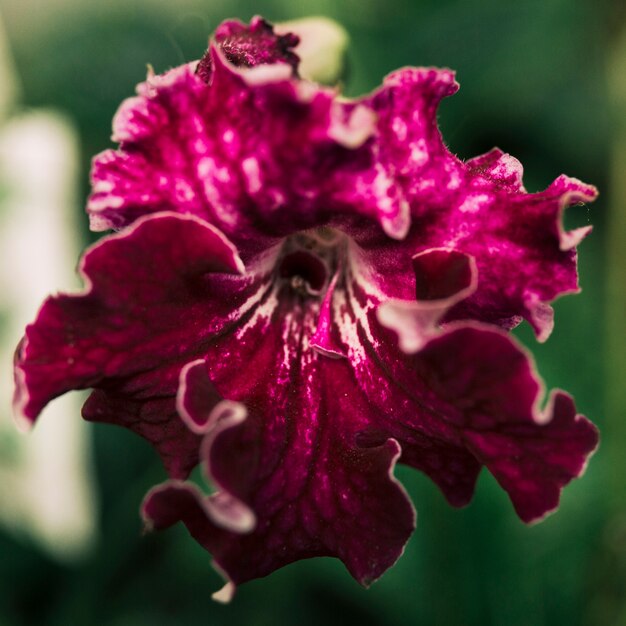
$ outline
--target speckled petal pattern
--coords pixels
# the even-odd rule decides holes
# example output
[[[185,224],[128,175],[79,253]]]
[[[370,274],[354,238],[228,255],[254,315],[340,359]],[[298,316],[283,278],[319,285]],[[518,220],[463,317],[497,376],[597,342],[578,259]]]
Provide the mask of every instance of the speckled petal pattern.
[[[531,356],[507,331],[525,319],[543,342],[554,324],[551,302],[560,295],[577,291],[576,248],[591,228],[564,231],[562,216],[568,205],[594,200],[596,188],[562,175],[544,191],[529,194],[523,186],[521,163],[498,148],[464,163],[447,149],[436,123],[438,103],[459,88],[449,69],[406,68],[390,74],[376,92],[353,101],[298,77],[298,36],[277,32],[259,16],[246,25],[230,19],[218,28],[203,59],[148,78],[121,106],[113,121],[113,139],[119,146],[94,158],[88,211],[93,231],[116,230],[86,251],[79,267],[85,286],[81,292],[48,297],[17,348],[15,410],[20,424],[31,425],[48,402],[71,389],[92,389],[82,413],[87,420],[119,424],[143,436],[158,451],[170,478],[147,494],[141,511],[148,528],[164,529],[180,521],[211,554],[227,585],[214,597],[227,602],[238,585],[302,558],[337,556],[360,583],[367,585],[397,561],[416,523],[413,505],[392,472],[399,461],[430,476],[453,507],[469,503],[482,466],[496,478],[523,522],[536,522],[556,509],[562,488],[582,473],[599,435],[563,390],[546,395]],[[186,478],[201,463],[211,495]]]

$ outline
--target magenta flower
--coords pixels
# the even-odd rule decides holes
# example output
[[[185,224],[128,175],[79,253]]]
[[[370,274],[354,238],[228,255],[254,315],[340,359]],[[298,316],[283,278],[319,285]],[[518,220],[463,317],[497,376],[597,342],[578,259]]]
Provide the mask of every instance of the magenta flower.
[[[595,198],[596,189],[563,175],[541,193],[525,192],[520,162],[496,149],[464,163],[447,151],[435,123],[438,102],[458,89],[452,71],[411,67],[391,74],[375,94],[349,102],[334,92],[298,78],[297,36],[277,34],[258,17],[248,27],[233,21],[220,25],[204,59],[142,82],[136,96],[123,103],[114,120],[114,138],[121,146],[95,157],[88,210],[93,230],[122,229],[87,250],[79,268],[87,286],[81,293],[49,297],[25,335],[16,356],[16,408],[23,421],[32,422],[51,399],[72,389],[94,389],[82,411],[87,420],[124,425],[149,440],[159,453],[172,479],[148,493],[142,511],[150,527],[163,528],[182,521],[229,581],[220,598],[228,598],[236,585],[304,557],[338,556],[357,580],[368,585],[396,561],[415,525],[414,509],[392,471],[397,460],[427,473],[454,507],[470,502],[481,466],[485,466],[508,494],[521,520],[535,522],[557,508],[561,488],[581,473],[598,440],[594,425],[577,413],[571,396],[556,390],[546,400],[531,358],[506,332],[525,318],[543,341],[552,330],[552,299],[578,290],[575,247],[589,229],[564,232],[560,216],[567,205]],[[207,496],[185,478],[199,462],[216,491]]]

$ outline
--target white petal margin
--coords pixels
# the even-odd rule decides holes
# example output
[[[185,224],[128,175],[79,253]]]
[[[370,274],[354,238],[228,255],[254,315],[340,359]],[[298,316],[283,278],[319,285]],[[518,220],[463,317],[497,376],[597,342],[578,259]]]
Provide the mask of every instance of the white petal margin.
[[[217,492],[202,501],[209,518],[217,525],[232,532],[243,533],[250,533],[256,527],[256,518],[252,510],[239,500],[227,492],[211,473],[211,447],[219,434],[242,423],[247,417],[247,411],[243,403],[226,400],[220,400],[204,417],[204,423],[199,423],[193,419],[188,410],[185,402],[189,377],[195,373],[202,372],[206,378],[206,382],[210,385],[204,359],[199,359],[184,365],[179,377],[179,386],[176,403],[179,414],[184,422],[191,431],[205,436],[201,444],[200,457],[203,462],[204,475],[208,483],[216,487]]]
[[[237,498],[228,493],[211,474],[211,449],[215,440],[221,433],[242,423],[247,417],[247,410],[242,403],[225,400],[218,401],[212,409],[208,410],[201,423],[193,418],[190,414],[186,400],[190,377],[202,373],[206,373],[206,382],[210,385],[204,359],[198,359],[187,364],[181,371],[179,388],[177,396],[177,408],[182,419],[193,432],[205,436],[201,444],[200,457],[204,460],[203,468],[206,481],[217,488],[216,492],[207,496],[194,483],[178,480],[169,480],[153,488],[146,494],[141,509],[146,531],[152,531],[154,524],[147,511],[147,504],[156,494],[173,489],[186,492],[193,498],[208,520],[227,531],[243,534],[251,533],[256,526],[256,517],[253,511]],[[212,566],[225,581],[225,585],[211,596],[214,600],[221,603],[229,603],[237,588],[228,575],[214,560]]]
[[[215,521],[213,517],[213,512],[209,505],[210,498],[203,494],[197,486],[189,482],[177,480],[169,480],[153,488],[145,495],[141,510],[141,514],[144,524],[144,532],[151,532],[154,528],[154,521],[148,514],[146,505],[153,497],[157,496],[161,493],[173,489],[186,492],[193,498],[198,506],[206,515],[209,520]],[[236,586],[225,571],[213,559],[212,566],[217,573],[224,579],[225,583],[222,588],[212,594],[212,598],[219,603],[226,604],[230,603],[236,591]],[[183,523],[180,519],[178,523]]]
[[[11,372],[12,354],[24,328],[52,286],[69,285],[75,282],[74,267],[79,252],[75,226],[78,152],[75,131],[66,120],[50,112],[38,111],[14,118],[0,130],[0,185],[5,192],[0,213],[0,289],[3,295],[2,303],[3,331],[0,346],[0,361],[4,364],[0,385],[0,522],[16,534],[30,536],[51,555],[61,559],[78,558],[90,548],[96,536],[96,507],[88,424],[79,419],[81,395],[70,395],[56,400],[45,411],[47,418],[27,437],[18,434],[11,418],[12,377]]]
[[[226,67],[231,72],[241,77],[247,85],[252,87],[291,80],[293,71],[289,64],[283,63],[263,64],[252,67],[236,66],[228,61],[225,55],[218,46],[212,43],[210,50],[212,60],[215,67]]]
[[[577,203],[582,204],[595,200],[598,195],[598,191],[594,186],[583,183],[580,180],[562,175],[555,182],[562,180],[581,187],[579,191],[573,191],[564,193],[560,200],[560,207],[557,226],[559,236],[560,250],[566,251],[576,247],[592,230],[593,226],[585,226],[566,231],[563,225],[563,216],[566,209],[573,204]]]
[[[381,325],[397,333],[400,350],[408,354],[413,354],[419,351],[439,330],[439,322],[451,307],[475,292],[478,284],[478,270],[474,257],[465,254],[470,269],[471,279],[468,285],[445,298],[429,300],[417,300],[413,301],[394,299],[383,302],[376,311],[377,319]],[[434,251],[447,251],[447,248],[433,248],[417,254],[414,258],[429,254]]]

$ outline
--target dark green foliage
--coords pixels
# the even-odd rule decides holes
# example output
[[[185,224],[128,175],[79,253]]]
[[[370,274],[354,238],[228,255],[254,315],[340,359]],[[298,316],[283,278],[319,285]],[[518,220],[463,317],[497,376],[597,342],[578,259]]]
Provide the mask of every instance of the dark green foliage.
[[[57,565],[36,548],[0,532],[0,625],[158,626],[195,624],[332,626],[351,622],[364,625],[532,626],[585,625],[592,596],[595,557],[610,497],[603,488],[608,473],[601,447],[584,478],[565,489],[561,510],[536,528],[521,525],[505,495],[488,475],[482,475],[474,502],[466,510],[452,510],[431,482],[412,471],[398,471],[418,510],[418,528],[399,563],[368,591],[361,590],[339,563],[327,559],[300,563],[242,587],[229,608],[212,603],[210,593],[221,585],[206,553],[181,528],[143,538],[137,509],[145,490],[165,477],[154,454],[132,434],[103,425],[94,429],[97,478],[102,513],[100,539],[92,554],[73,566]],[[85,194],[90,157],[109,145],[110,120],[120,101],[144,78],[147,61],[158,71],[202,55],[209,32],[224,18],[262,13],[272,21],[323,13],[342,21],[352,37],[345,91],[353,96],[376,87],[384,74],[404,64],[447,66],[456,69],[461,91],[442,105],[440,122],[448,145],[464,159],[497,146],[517,156],[526,166],[526,188],[535,192],[563,172],[605,189],[608,183],[610,131],[604,69],[611,41],[604,4],[588,0],[421,0],[319,2],[266,0],[219,3],[188,0],[165,12],[165,3],[111,2],[118,9],[105,12],[100,2],[80,2],[62,14],[48,9],[45,20],[35,18],[36,36],[28,30],[28,17],[14,9],[7,11],[7,25],[23,87],[24,105],[58,107],[75,120],[81,133]],[[546,383],[574,393],[579,409],[603,428],[603,354],[605,201],[603,197],[591,206],[572,209],[571,225],[596,224],[595,232],[580,247],[582,294],[557,302],[555,332],[546,345],[537,346],[528,327],[517,334],[533,350]]]

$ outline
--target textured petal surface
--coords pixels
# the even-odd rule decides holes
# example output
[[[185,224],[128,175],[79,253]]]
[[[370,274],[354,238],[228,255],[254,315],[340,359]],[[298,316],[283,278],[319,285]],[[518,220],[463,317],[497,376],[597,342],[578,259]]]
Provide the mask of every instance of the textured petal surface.
[[[536,521],[557,508],[561,488],[583,472],[588,456],[596,449],[598,438],[596,428],[582,416],[577,415],[572,399],[561,392],[555,392],[545,410],[540,410],[541,386],[529,357],[508,337],[492,330],[479,327],[459,327],[431,341],[424,350],[413,358],[411,365],[429,384],[430,392],[422,395],[436,394],[438,399],[431,402],[429,408],[457,433],[465,448],[492,473],[509,495],[520,518],[526,522]],[[416,392],[407,385],[417,377],[408,375],[408,367],[396,381],[407,386],[411,396]]]
[[[189,432],[178,419],[174,402],[180,369],[201,347],[207,336],[225,330],[234,305],[247,298],[250,278],[236,278],[244,269],[232,245],[214,228],[193,218],[161,213],[97,244],[85,255],[80,267],[86,286],[82,294],[53,296],[44,303],[34,323],[30,325],[16,355],[16,383],[15,406],[23,421],[32,422],[51,399],[71,389],[95,388],[84,409],[86,419],[122,424],[138,432],[156,446],[172,476],[184,476],[197,462],[197,437]],[[242,286],[239,295],[228,288],[230,303],[223,303],[224,284],[235,281]]]
[[[87,419],[124,425],[144,437],[157,448],[172,479],[148,493],[142,513],[151,527],[164,528],[181,521],[209,552],[229,582],[218,597],[225,600],[240,583],[302,558],[323,555],[339,557],[363,585],[380,576],[399,556],[415,523],[413,508],[392,473],[397,459],[428,474],[454,507],[469,503],[481,468],[485,466],[507,492],[521,520],[537,521],[556,508],[562,487],[581,473],[597,442],[597,431],[563,391],[552,392],[544,408],[542,386],[529,355],[505,332],[526,318],[542,341],[553,328],[552,299],[578,289],[575,248],[590,229],[563,230],[562,213],[570,204],[594,199],[595,188],[561,175],[544,192],[526,193],[520,163],[497,149],[464,163],[449,152],[435,121],[440,100],[459,89],[452,71],[413,67],[391,74],[376,93],[352,102],[297,77],[296,36],[275,34],[269,23],[255,17],[249,26],[231,20],[219,27],[203,60],[148,78],[120,108],[113,123],[113,139],[121,145],[96,157],[92,172],[93,191],[87,206],[93,230],[123,229],[89,249],[80,266],[86,289],[47,299],[16,353],[16,410],[24,422],[32,423],[48,401],[71,389],[94,389],[82,411]],[[207,496],[185,479],[200,459],[215,492]]]
[[[296,75],[299,59],[292,49],[299,44],[299,39],[296,35],[289,33],[279,35],[274,33],[273,26],[259,16],[253,18],[248,26],[236,20],[229,20],[222,23],[215,32],[214,37],[216,44],[230,63],[237,67],[253,68],[261,65],[286,64],[292,68],[292,72]],[[203,81],[209,82],[212,74],[213,66],[210,52],[207,53],[198,64],[197,73]]]
[[[399,556],[414,526],[414,512],[404,492],[391,475],[400,447],[392,439],[369,448],[349,439],[340,401],[334,406],[333,396],[311,397],[311,391],[291,389],[281,397],[265,399],[263,405],[273,405],[273,412],[267,415],[263,406],[258,408],[259,413],[222,427],[218,404],[206,427],[208,433],[204,442],[204,456],[210,478],[222,490],[213,496],[204,496],[188,484],[166,483],[150,492],[144,503],[144,515],[153,527],[162,528],[182,520],[193,536],[213,554],[217,567],[235,584],[264,575],[295,560],[316,556],[335,556],[341,559],[356,579],[365,585],[379,577]],[[232,502],[242,503],[255,513],[256,523],[253,530],[241,533],[234,530],[229,518],[215,514],[215,499],[226,499],[228,511],[232,510]],[[186,395],[203,394],[203,386],[196,375],[193,383],[185,383]],[[334,367],[317,375],[335,376]],[[203,419],[196,413],[194,422]],[[199,402],[194,400],[189,403],[198,406]]]
[[[556,507],[561,488],[581,471],[598,438],[592,425],[576,413],[570,397],[557,393],[546,412],[539,411],[540,385],[527,355],[501,331],[466,324],[439,331],[436,321],[477,287],[472,258],[453,250],[435,249],[414,257],[421,279],[416,285],[416,313],[387,329],[379,324],[380,299],[368,292],[367,267],[353,260],[354,245],[341,239],[329,247],[305,238],[308,249],[293,249],[297,241],[271,250],[246,273],[232,245],[213,227],[193,217],[164,213],[141,219],[134,226],[97,244],[85,256],[81,268],[87,287],[82,294],[53,296],[45,303],[17,353],[17,404],[25,418],[33,420],[48,400],[72,388],[95,388],[84,408],[86,418],[128,426],[156,446],[172,478],[184,478],[198,461],[200,441],[204,437],[202,457],[219,492],[207,498],[186,484],[169,483],[157,489],[146,501],[145,515],[159,528],[182,520],[234,584],[263,575],[294,560],[319,555],[338,556],[358,580],[365,583],[380,576],[399,556],[414,524],[412,506],[390,473],[397,458],[429,474],[454,506],[469,502],[480,467],[484,464],[508,492],[521,519],[533,522]],[[395,334],[402,336],[402,325],[415,325],[422,342],[412,350],[398,350]],[[333,279],[324,268],[333,258],[337,264]],[[313,252],[329,251],[338,257],[317,257]]]
[[[508,329],[527,318],[542,341],[550,334],[553,323],[550,302],[560,294],[578,291],[575,246],[589,229],[565,233],[561,225],[562,211],[571,204],[595,198],[595,188],[562,176],[543,193],[527,194],[522,184],[522,166],[517,160],[497,149],[464,163],[447,151],[436,125],[436,112],[440,100],[459,89],[452,71],[431,68],[407,69],[391,74],[375,95],[353,103],[335,101],[333,93],[284,76],[280,69],[293,66],[281,51],[287,44],[278,40],[265,22],[256,20],[248,28],[236,22],[224,24],[200,66],[212,68],[203,81],[188,65],[139,86],[139,96],[125,101],[115,119],[114,139],[122,142],[122,151],[107,151],[95,160],[93,172],[94,191],[88,207],[94,229],[123,226],[145,212],[167,209],[198,215],[217,225],[242,248],[244,258],[290,232],[330,223],[345,229],[370,253],[386,292],[404,298],[414,279],[410,258],[424,250],[437,247],[453,248],[476,258],[480,279],[476,294],[450,312],[449,320],[467,318],[490,322]],[[264,73],[254,80],[245,73],[262,69]],[[228,61],[223,42],[230,41]]]
[[[375,579],[397,559],[412,528],[412,512],[404,494],[389,474],[401,448],[390,436],[397,436],[402,446],[401,461],[424,471],[438,484],[452,505],[463,506],[471,499],[479,469],[484,463],[508,493],[521,519],[530,523],[543,517],[557,506],[561,488],[584,470],[586,458],[597,444],[597,431],[584,417],[577,415],[570,397],[557,391],[543,413],[538,408],[540,387],[527,356],[503,334],[479,327],[460,327],[438,336],[404,366],[404,376],[375,379],[378,387],[391,387],[392,396],[356,381],[347,359],[323,359],[314,353],[288,364],[275,361],[268,350],[253,371],[264,371],[267,380],[257,374],[254,385],[242,385],[228,366],[196,363],[193,382],[183,381],[191,421],[208,432],[203,448],[208,477],[220,490],[207,497],[190,484],[169,482],[154,489],[147,495],[142,513],[152,528],[164,529],[180,521],[213,556],[218,569],[230,580],[224,593],[231,595],[235,585],[266,574],[297,559],[328,555],[340,557],[354,576],[363,584]],[[203,400],[214,382],[227,395],[239,394],[256,413],[221,427],[214,413],[207,419],[208,407]],[[240,533],[235,528],[242,505],[255,515],[255,526]],[[270,380],[286,380],[288,372],[291,382],[304,375],[312,384],[304,388],[288,382],[275,387]],[[487,367],[475,358],[478,350],[488,351],[492,366]],[[215,513],[215,505],[224,500],[227,514]],[[195,370],[207,374],[205,383]],[[456,364],[449,356],[459,354]]]
[[[546,340],[552,329],[552,311],[548,303],[560,295],[578,291],[575,247],[591,228],[585,228],[566,233],[562,226],[562,212],[570,205],[595,199],[597,192],[593,187],[564,176],[559,177],[544,192],[528,194],[522,184],[522,166],[517,160],[497,149],[464,163],[452,155],[444,145],[436,124],[436,109],[440,99],[455,92],[458,87],[451,71],[428,68],[401,70],[388,76],[382,88],[371,98],[371,105],[378,114],[377,139],[379,164],[388,177],[396,181],[410,207],[411,225],[402,243],[392,243],[372,231],[357,238],[379,268],[381,286],[394,297],[407,297],[413,275],[409,259],[428,248],[450,248],[472,256],[478,267],[478,287],[474,294],[449,312],[448,319],[472,319],[493,323],[508,329],[525,319],[530,322],[540,340]]]
[[[242,61],[228,60],[220,34],[201,63],[212,70],[201,80],[192,63],[138,86],[138,96],[125,101],[115,118],[113,139],[122,143],[120,151],[107,151],[95,159],[92,174],[93,192],[88,205],[93,229],[119,228],[143,214],[164,209],[201,216],[220,228],[239,246],[244,261],[290,233],[328,224],[353,236],[377,271],[380,289],[390,297],[413,299],[415,276],[412,257],[431,248],[449,248],[474,257],[480,282],[474,294],[449,312],[447,320],[472,319],[496,324],[508,330],[526,318],[542,341],[549,336],[554,322],[550,302],[560,295],[578,291],[575,247],[590,228],[564,232],[561,213],[572,204],[595,199],[596,189],[563,175],[543,192],[530,194],[523,188],[521,163],[498,149],[464,163],[450,153],[442,139],[435,120],[440,100],[458,90],[453,71],[430,68],[411,68],[392,73],[374,95],[352,102],[336,99],[336,94],[284,74],[293,65],[281,56],[282,45],[265,22],[255,21],[250,27],[228,22],[223,27],[232,50],[240,44]]]
[[[138,87],[138,95],[123,102],[114,120],[113,140],[121,142],[121,150],[108,150],[95,158],[92,170],[93,191],[87,206],[93,230],[123,227],[141,215],[167,210],[199,216],[220,228],[240,249],[243,260],[294,232],[325,224],[341,215],[384,219],[389,210],[385,194],[356,205],[346,202],[339,192],[353,181],[352,169],[365,167],[370,155],[360,147],[373,131],[372,114],[340,105],[331,91],[273,74],[285,65],[265,65],[242,71],[228,64],[215,46],[210,51],[214,67],[209,86],[195,72],[194,64],[179,67],[162,76],[153,76]]]
[[[556,508],[561,488],[582,473],[588,458],[597,446],[598,436],[595,427],[584,417],[577,415],[571,398],[561,392],[554,392],[545,410],[541,409],[543,389],[530,357],[511,337],[493,327],[474,323],[453,323],[444,331],[433,328],[431,319],[419,306],[430,303],[438,315],[443,315],[438,303],[447,302],[454,307],[454,294],[449,293],[447,300],[426,301],[393,322],[381,314],[390,303],[378,307],[362,277],[355,276],[344,294],[338,293],[337,313],[338,343],[352,365],[356,384],[371,406],[371,417],[363,435],[369,439],[392,437],[400,442],[403,452],[401,460],[427,473],[439,486],[452,504],[461,505],[469,502],[480,466],[485,465],[507,491],[520,517],[527,522],[539,519]],[[465,282],[460,281],[456,285],[461,291]]]

